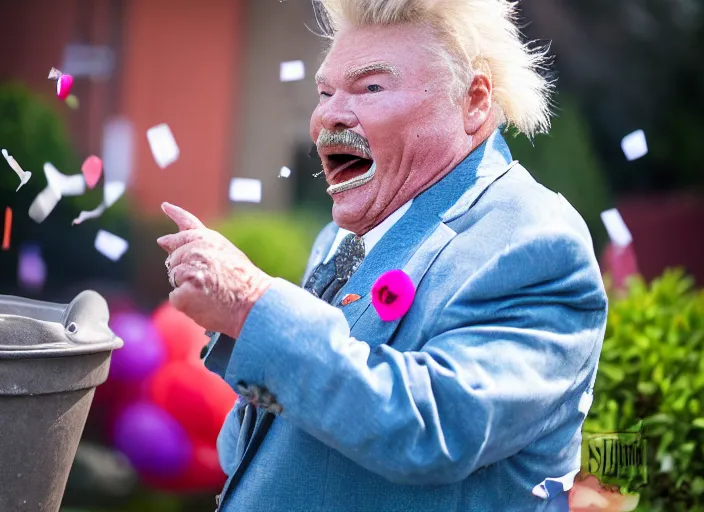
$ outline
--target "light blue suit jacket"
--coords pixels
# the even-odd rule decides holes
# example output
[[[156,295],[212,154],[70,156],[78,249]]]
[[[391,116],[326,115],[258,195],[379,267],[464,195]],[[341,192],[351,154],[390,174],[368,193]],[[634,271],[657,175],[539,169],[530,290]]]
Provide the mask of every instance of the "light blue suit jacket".
[[[213,338],[205,364],[237,389],[255,389],[283,407],[264,437],[259,436],[265,415],[241,397],[222,429],[218,444],[221,462],[230,479],[221,497],[221,510],[254,512],[381,511],[500,511],[567,510],[565,491],[579,467],[582,422],[588,410],[606,321],[607,301],[589,233],[580,216],[563,197],[540,186],[511,156],[503,137],[497,131],[450,174],[415,199],[410,209],[375,246],[334,302],[352,292],[362,298],[346,306],[330,306],[297,286],[279,279],[254,306],[238,340]],[[370,303],[370,287],[383,272],[401,267],[414,281],[418,292],[410,311],[400,320],[383,323]],[[307,269],[309,274],[328,252],[337,228],[331,224],[318,237]],[[253,438],[258,449],[246,450]]]

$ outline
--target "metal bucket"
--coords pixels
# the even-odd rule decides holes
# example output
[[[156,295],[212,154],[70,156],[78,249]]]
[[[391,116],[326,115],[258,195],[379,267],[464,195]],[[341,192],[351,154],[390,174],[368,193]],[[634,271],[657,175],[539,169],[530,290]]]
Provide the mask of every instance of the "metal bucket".
[[[96,387],[106,381],[112,351],[121,347],[123,343],[108,327],[109,312],[106,301],[95,291],[83,291],[68,306],[16,297],[0,295],[0,512],[58,512],[68,476],[86,420]]]

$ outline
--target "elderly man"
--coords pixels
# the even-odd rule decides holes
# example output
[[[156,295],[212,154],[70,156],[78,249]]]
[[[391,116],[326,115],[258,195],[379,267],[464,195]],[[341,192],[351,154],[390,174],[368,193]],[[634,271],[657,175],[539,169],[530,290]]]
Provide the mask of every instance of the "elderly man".
[[[181,230],[158,241],[167,252],[173,305],[214,333],[205,362],[237,391],[240,397],[218,438],[221,463],[229,478],[218,504],[222,511],[496,511],[567,510],[566,494],[579,467],[581,427],[588,409],[604,332],[607,304],[590,236],[582,219],[563,197],[542,187],[512,157],[499,129],[507,124],[530,136],[549,127],[549,85],[538,72],[545,55],[528,49],[520,40],[513,3],[503,0],[321,0],[316,5],[323,30],[333,40],[316,78],[320,100],[310,122],[333,200],[332,223],[317,237],[302,287],[265,275],[228,241],[185,211],[166,203],[163,208]],[[371,302],[371,289],[378,278],[393,269],[402,269],[415,286],[415,299],[403,317],[383,320]]]

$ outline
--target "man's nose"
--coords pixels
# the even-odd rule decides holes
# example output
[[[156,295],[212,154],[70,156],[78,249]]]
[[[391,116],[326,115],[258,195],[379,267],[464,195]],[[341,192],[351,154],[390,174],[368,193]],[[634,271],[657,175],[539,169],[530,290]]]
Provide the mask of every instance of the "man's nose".
[[[323,107],[323,111],[321,117],[322,124],[324,128],[330,131],[336,131],[354,128],[358,123],[357,117],[345,104],[344,99],[332,97]]]

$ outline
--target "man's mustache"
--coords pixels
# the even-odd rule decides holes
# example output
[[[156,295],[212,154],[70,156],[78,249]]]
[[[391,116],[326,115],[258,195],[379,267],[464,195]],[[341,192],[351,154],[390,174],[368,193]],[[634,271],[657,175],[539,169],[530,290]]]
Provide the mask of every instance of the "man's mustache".
[[[346,147],[353,148],[365,155],[365,158],[372,159],[369,143],[367,139],[355,132],[350,130],[332,131],[322,129],[319,135],[316,145],[318,151],[326,147]]]

